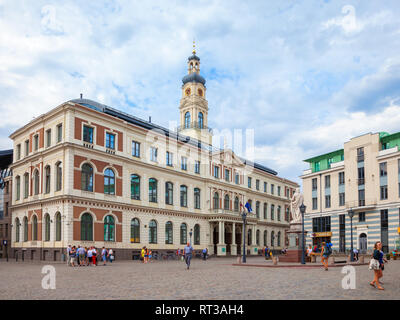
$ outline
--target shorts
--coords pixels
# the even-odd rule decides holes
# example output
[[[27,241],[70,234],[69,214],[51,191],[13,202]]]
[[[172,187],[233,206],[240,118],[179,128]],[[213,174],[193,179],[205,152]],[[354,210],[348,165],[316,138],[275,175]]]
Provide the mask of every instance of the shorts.
[[[107,258],[104,254],[102,257],[103,262],[104,261],[108,260],[107,259]]]
[[[79,258],[82,262],[85,258],[85,255],[83,254],[79,254]]]

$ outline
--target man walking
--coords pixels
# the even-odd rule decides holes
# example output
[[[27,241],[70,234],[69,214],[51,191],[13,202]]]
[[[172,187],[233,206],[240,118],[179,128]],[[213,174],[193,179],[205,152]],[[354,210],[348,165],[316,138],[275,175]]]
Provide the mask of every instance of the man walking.
[[[203,256],[203,260],[206,260],[207,256],[207,248],[205,248],[202,250]]]
[[[184,248],[184,252],[185,260],[188,270],[190,267],[190,263],[192,256],[193,249],[189,242],[188,242],[186,246]]]
[[[71,258],[70,254],[71,250],[71,245],[68,245],[67,250],[67,266],[70,266],[71,262]]]
[[[332,244],[331,243],[327,243],[323,242],[322,244],[321,253],[321,261],[324,266],[325,270],[328,271],[328,261],[329,257],[332,253],[332,249],[331,248]]]

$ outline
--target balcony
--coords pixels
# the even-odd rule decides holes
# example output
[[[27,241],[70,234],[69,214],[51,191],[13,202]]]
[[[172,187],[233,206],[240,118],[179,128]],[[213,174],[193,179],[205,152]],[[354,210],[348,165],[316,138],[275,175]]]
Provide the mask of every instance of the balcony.
[[[387,149],[379,151],[378,156],[379,158],[379,156],[383,156],[398,152],[399,147],[397,146],[396,146],[393,148]]]
[[[312,173],[312,169],[308,169],[303,171],[303,175],[311,174]]]
[[[353,201],[349,201],[345,203],[347,209],[353,208],[351,209],[355,210],[359,210],[368,209],[376,207],[377,201],[377,199],[375,198],[370,198],[372,199],[357,200]]]
[[[207,130],[211,133],[212,133],[212,129],[208,127],[203,125],[198,122],[194,121],[196,122],[192,122],[187,126],[178,126],[177,129],[178,132],[188,129],[202,129]]]
[[[335,168],[339,167],[344,166],[344,161],[339,161],[341,162],[333,162],[330,164],[330,168]]]

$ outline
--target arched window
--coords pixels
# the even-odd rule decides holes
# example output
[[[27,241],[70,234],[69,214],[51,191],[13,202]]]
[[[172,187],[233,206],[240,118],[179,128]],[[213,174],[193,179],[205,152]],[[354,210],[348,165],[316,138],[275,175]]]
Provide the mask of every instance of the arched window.
[[[20,200],[20,189],[21,185],[20,184],[21,180],[20,176],[17,176],[15,179],[16,183],[15,181],[16,185],[16,200]]]
[[[213,198],[213,208],[215,209],[219,209],[219,196],[218,192],[215,192]]]
[[[277,238],[277,246],[281,246],[281,233],[279,230]]]
[[[37,236],[37,217],[35,214],[32,219],[32,241],[37,241],[38,237]]]
[[[288,221],[289,223],[290,215],[289,207],[286,208],[285,217],[285,221]]]
[[[226,210],[230,210],[230,201],[229,196],[227,193],[224,198],[224,209]]]
[[[197,223],[194,227],[194,244],[196,245],[200,245],[200,225],[198,224]]]
[[[104,223],[104,241],[115,241],[115,221],[113,216],[109,215],[108,214],[105,218]]]
[[[39,194],[39,190],[40,180],[39,171],[37,170],[35,170],[34,175],[34,195],[38,195]]]
[[[44,241],[50,241],[50,218],[49,214],[46,214],[45,217],[45,234]]]
[[[171,221],[168,221],[165,225],[165,244],[173,244],[173,225]]]
[[[149,243],[154,244],[158,243],[157,242],[157,222],[155,220],[151,220],[149,224]]]
[[[237,212],[239,211],[239,198],[237,197],[235,197],[234,206],[234,211]]]
[[[16,230],[15,228],[16,232],[15,241],[18,242],[20,241],[20,222],[19,218],[16,218],[15,221],[15,226]]]
[[[185,128],[190,128],[191,119],[190,112],[186,112],[185,115]]]
[[[104,175],[104,193],[107,194],[114,195],[115,193],[115,176],[114,171],[109,168],[105,170]]]
[[[263,208],[263,213],[264,219],[267,219],[267,212],[268,204],[266,203],[264,203]]]
[[[201,112],[199,112],[198,116],[199,124],[199,128],[202,129],[203,129],[203,122],[204,124],[203,113]]]
[[[271,246],[274,246],[274,242],[275,234],[273,230],[271,233]]]
[[[259,246],[260,244],[260,230],[257,230],[256,233],[256,245]]]
[[[165,187],[165,200],[166,204],[171,205],[173,205],[173,184],[170,182],[166,182]]]
[[[149,181],[149,202],[157,202],[157,180],[154,178],[150,178]]]
[[[93,219],[90,213],[84,213],[81,218],[81,240],[86,241],[93,241]]]
[[[131,220],[131,238],[130,242],[133,243],[140,243],[140,223],[138,219],[136,218],[135,218]]]
[[[45,169],[45,194],[50,193],[50,181],[51,177],[50,172],[50,166],[46,166]]]
[[[264,246],[267,246],[267,230],[265,230],[264,233]]]
[[[200,204],[201,197],[200,199],[200,189],[198,188],[194,188],[194,205],[195,209],[200,209],[201,205]]]
[[[274,220],[274,207],[275,207],[272,203],[271,205],[271,220]]]
[[[88,191],[93,192],[93,168],[87,163],[82,166],[81,175],[81,186],[83,191]]]
[[[56,165],[56,191],[60,191],[62,188],[62,164],[61,162],[57,162]]]
[[[140,200],[140,176],[136,175],[137,174],[132,174],[131,177],[131,199],[138,200]]]
[[[184,223],[182,223],[180,227],[180,244],[187,244],[187,225]]]
[[[55,233],[56,237],[55,238],[56,241],[61,241],[61,229],[62,227],[61,216],[60,212],[57,212],[55,216],[55,224],[56,222]]]
[[[24,242],[28,241],[28,221],[27,217],[24,217],[23,221],[24,227]]]
[[[248,245],[252,245],[252,231],[250,228],[248,231]]]
[[[278,206],[277,211],[277,220],[280,221],[281,219],[281,206]]]
[[[24,198],[28,198],[29,194],[29,175],[30,174],[26,173],[24,175]]]
[[[183,207],[187,207],[187,187],[185,185],[181,185],[180,190],[180,205]]]
[[[256,214],[257,218],[260,218],[260,202],[258,201],[256,201]]]

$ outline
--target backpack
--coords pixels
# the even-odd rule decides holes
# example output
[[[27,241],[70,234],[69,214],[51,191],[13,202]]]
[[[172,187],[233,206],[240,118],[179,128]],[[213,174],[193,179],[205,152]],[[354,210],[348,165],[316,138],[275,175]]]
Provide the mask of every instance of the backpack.
[[[326,245],[325,247],[324,254],[328,256],[332,254],[332,250],[330,246]]]

